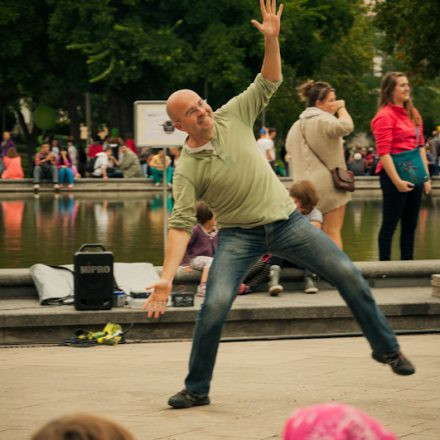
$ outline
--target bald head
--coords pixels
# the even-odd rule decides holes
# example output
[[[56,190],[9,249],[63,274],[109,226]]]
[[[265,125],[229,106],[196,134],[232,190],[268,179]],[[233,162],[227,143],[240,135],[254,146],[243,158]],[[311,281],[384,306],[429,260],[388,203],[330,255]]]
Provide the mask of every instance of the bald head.
[[[186,111],[190,107],[192,102],[196,102],[201,99],[199,95],[195,92],[191,90],[187,89],[182,89],[172,93],[168,98],[166,102],[166,110],[168,115],[173,122],[179,119]]]

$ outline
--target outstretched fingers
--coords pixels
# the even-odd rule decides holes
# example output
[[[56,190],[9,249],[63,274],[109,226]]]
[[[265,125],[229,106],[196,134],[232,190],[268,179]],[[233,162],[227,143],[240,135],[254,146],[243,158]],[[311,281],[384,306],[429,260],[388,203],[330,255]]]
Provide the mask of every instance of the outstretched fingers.
[[[143,307],[143,310],[148,312],[147,313],[148,318],[152,317],[157,318],[161,315],[165,313],[166,307],[166,301],[162,301],[157,299],[152,295],[150,295],[150,296],[145,303]]]
[[[282,14],[283,10],[284,7],[282,3],[281,3],[279,7],[278,11],[276,15],[280,18]]]

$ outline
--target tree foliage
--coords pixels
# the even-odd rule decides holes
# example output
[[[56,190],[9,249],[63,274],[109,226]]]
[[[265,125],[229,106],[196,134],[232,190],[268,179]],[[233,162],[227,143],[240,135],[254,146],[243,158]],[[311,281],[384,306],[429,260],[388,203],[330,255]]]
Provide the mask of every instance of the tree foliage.
[[[440,58],[437,51],[440,46],[440,34],[439,30],[440,16],[439,4],[437,0],[426,0],[419,2],[408,0],[388,0],[383,2],[377,2],[376,9],[377,14],[376,25],[385,33],[385,48],[388,53],[392,53],[398,60],[402,60],[408,69],[427,78],[435,78],[438,74],[440,67]]]
[[[132,127],[132,102],[139,99],[165,99],[174,90],[181,87],[191,88],[207,98],[215,109],[246,86],[261,68],[264,39],[250,23],[251,18],[261,19],[258,0],[168,0],[164,2],[149,0],[92,0],[76,2],[69,0],[5,0],[0,6],[0,64],[9,68],[0,72],[0,103],[4,105],[16,102],[18,98],[26,98],[31,105],[43,103],[65,110],[76,125],[82,114],[83,93],[92,92],[96,108],[104,109],[98,120],[119,127],[122,133]],[[362,101],[368,93],[365,86],[354,89],[370,66],[366,60],[370,54],[365,22],[357,21],[361,0],[286,0],[282,21],[281,42],[285,82],[271,104],[268,114],[269,122],[284,132],[301,109],[294,89],[302,79],[318,75],[330,78],[342,94]]]

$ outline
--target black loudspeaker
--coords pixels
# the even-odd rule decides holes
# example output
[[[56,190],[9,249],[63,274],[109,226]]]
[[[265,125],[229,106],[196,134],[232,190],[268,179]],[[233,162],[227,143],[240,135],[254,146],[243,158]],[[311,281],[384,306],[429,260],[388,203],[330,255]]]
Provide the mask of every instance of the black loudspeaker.
[[[84,244],[74,255],[74,305],[77,310],[107,310],[113,308],[113,296],[114,286],[113,265],[114,259],[112,253],[105,250],[104,246],[100,244]],[[97,252],[83,251],[88,248],[101,249]]]

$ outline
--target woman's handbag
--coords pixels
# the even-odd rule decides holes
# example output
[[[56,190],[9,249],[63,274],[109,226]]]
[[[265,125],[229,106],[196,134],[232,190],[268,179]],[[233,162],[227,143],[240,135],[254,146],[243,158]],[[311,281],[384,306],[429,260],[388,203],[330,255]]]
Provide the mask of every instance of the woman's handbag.
[[[394,163],[397,172],[402,180],[410,182],[416,186],[420,185],[429,180],[429,177],[424,164],[422,160],[419,147],[414,149],[400,153],[392,154],[390,155]]]
[[[353,172],[342,168],[337,167],[330,170],[332,176],[334,187],[337,189],[353,192],[355,189],[355,180]]]
[[[416,149],[405,151],[402,153],[397,153],[391,154],[397,173],[401,179],[411,183],[415,186],[418,186],[430,179],[424,163],[423,162],[420,152],[419,137],[419,126],[416,124]]]
[[[430,179],[421,156],[419,146],[418,146],[412,150],[399,153],[391,154],[391,157],[394,163],[397,173],[402,180],[410,182],[416,186],[420,185]],[[418,127],[416,127],[416,142],[418,145]]]
[[[303,127],[301,124],[301,132],[306,144],[309,148],[321,162],[330,171],[332,178],[333,184],[336,189],[341,190],[352,192],[355,190],[355,181],[354,172],[338,167],[330,169],[328,167],[317,154],[316,154],[307,141],[307,140],[303,131]]]

